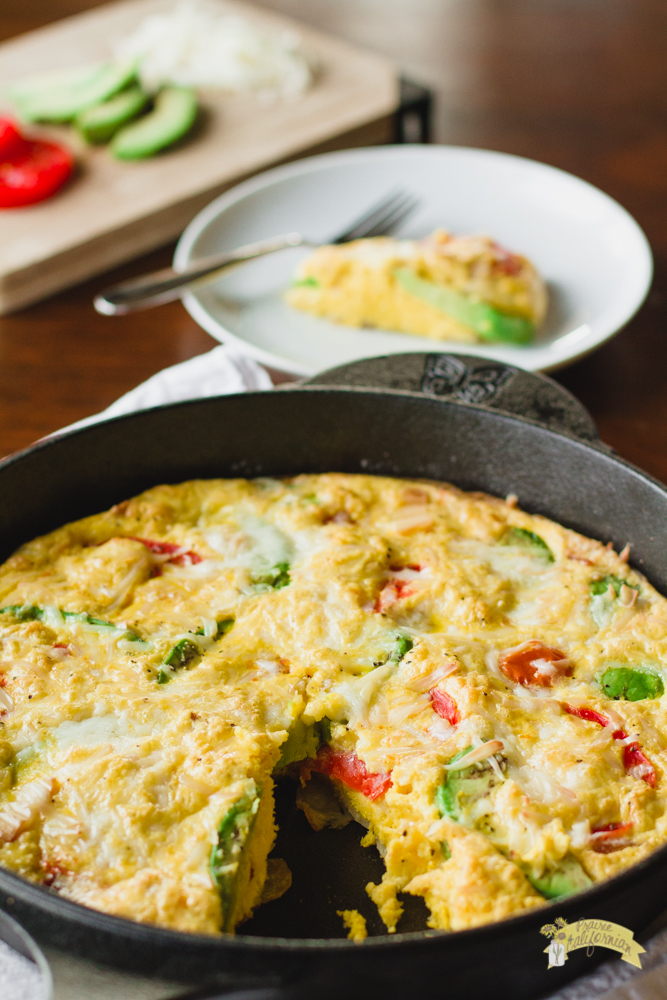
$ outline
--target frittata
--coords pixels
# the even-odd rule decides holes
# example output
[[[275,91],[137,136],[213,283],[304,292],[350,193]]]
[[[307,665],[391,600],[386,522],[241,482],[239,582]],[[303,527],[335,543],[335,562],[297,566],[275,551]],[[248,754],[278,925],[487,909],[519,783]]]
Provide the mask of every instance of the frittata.
[[[267,859],[274,842],[273,785],[277,775],[295,781],[298,802],[314,827],[344,825],[349,813],[369,828],[363,845],[377,844],[387,867],[381,883],[366,887],[390,933],[401,919],[401,892],[424,897],[434,929],[458,930],[509,917],[612,876],[667,841],[667,719],[663,700],[667,662],[667,603],[620,553],[517,507],[515,496],[502,500],[440,484],[361,475],[329,474],[278,479],[196,481],[160,487],[24,545],[0,568],[0,865],[84,905],[131,919],[192,932],[232,933],[264,898],[274,898],[290,884],[284,863],[266,883]],[[363,937],[360,915],[341,910],[352,934]]]
[[[547,310],[547,287],[528,258],[508,251],[487,236],[454,236],[440,229],[421,241],[383,237],[362,239],[339,245],[322,245],[301,263],[292,286],[286,293],[286,301],[293,307],[352,327],[371,327],[436,339],[469,342],[485,341],[524,344],[531,341]]]

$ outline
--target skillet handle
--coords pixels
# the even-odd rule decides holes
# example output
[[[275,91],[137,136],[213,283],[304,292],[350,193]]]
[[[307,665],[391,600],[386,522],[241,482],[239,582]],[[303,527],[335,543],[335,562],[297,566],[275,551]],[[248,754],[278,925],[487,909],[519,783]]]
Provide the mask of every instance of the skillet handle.
[[[513,366],[485,358],[456,354],[434,353],[411,353],[370,358],[327,370],[305,381],[305,385],[359,387],[366,387],[415,392],[460,404],[478,406],[529,419],[557,432],[563,432],[585,441],[600,444],[599,435],[593,419],[581,403],[557,382],[543,375],[528,372]]]

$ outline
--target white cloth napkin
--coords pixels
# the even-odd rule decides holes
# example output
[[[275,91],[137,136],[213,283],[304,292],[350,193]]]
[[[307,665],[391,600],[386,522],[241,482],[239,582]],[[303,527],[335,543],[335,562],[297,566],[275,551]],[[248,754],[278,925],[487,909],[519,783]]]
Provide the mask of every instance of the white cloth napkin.
[[[168,403],[255,390],[267,390],[273,387],[267,372],[251,359],[226,346],[221,345],[208,352],[171,367],[162,370],[118,399],[102,412],[83,419],[55,432],[57,434],[87,426],[106,419]]]

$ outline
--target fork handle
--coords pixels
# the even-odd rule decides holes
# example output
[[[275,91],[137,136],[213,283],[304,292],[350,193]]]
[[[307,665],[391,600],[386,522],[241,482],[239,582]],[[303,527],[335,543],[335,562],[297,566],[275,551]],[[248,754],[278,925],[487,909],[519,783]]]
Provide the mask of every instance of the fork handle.
[[[300,233],[293,232],[266,240],[243,246],[231,251],[204,258],[179,271],[172,268],[167,268],[126,281],[106,289],[94,298],[94,307],[100,313],[106,315],[118,315],[179,299],[185,287],[212,279],[229,268],[261,256],[285,249],[300,246],[308,242]]]

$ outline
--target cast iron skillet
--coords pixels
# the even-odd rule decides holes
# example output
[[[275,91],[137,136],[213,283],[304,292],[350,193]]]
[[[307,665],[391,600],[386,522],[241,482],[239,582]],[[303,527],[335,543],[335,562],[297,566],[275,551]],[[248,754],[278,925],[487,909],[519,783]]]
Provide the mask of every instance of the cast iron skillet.
[[[569,394],[548,379],[484,360],[443,355],[411,354],[362,362],[326,373],[308,384],[271,392],[213,398],[158,408],[89,427],[37,445],[0,465],[0,558],[4,558],[23,541],[79,517],[102,510],[155,484],[199,477],[267,476],[330,471],[362,472],[443,480],[500,495],[516,492],[523,506],[620,548],[631,541],[633,563],[661,590],[667,593],[667,489],[612,454],[599,440],[590,417]],[[278,811],[285,814],[277,855],[286,857],[295,873],[295,886],[280,900],[266,906],[234,937],[195,936],[137,924],[81,907],[6,872],[0,872],[0,903],[42,940],[119,967],[191,982],[212,976],[224,987],[260,997],[406,997],[493,1000],[506,997],[523,1000],[554,989],[610,953],[574,951],[564,967],[548,970],[542,925],[560,916],[571,922],[584,917],[611,920],[639,932],[664,908],[667,895],[667,846],[628,871],[584,893],[500,923],[451,935],[425,930],[423,906],[413,900],[396,936],[379,935],[357,945],[344,939],[336,909],[357,906],[371,918],[373,910],[362,888],[368,879],[377,880],[383,868],[374,850],[358,847],[359,828],[310,834],[303,818],[285,805],[290,789],[281,794]]]

